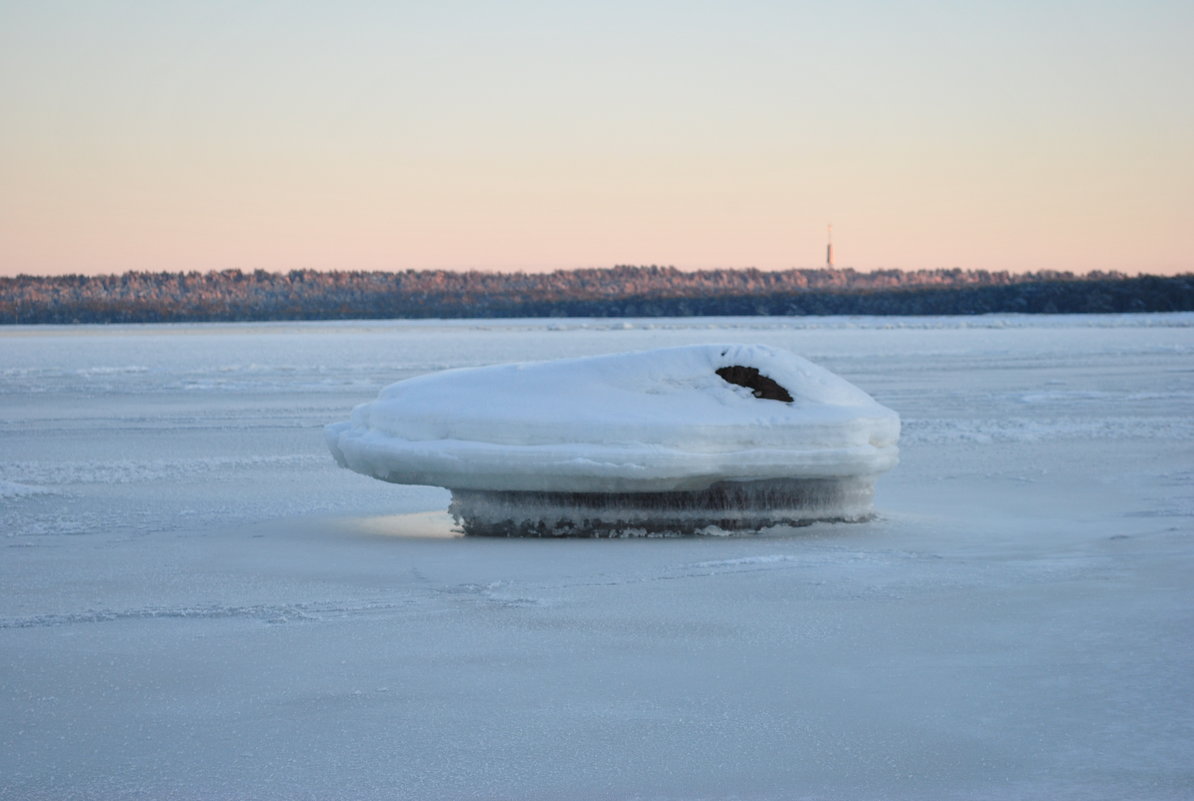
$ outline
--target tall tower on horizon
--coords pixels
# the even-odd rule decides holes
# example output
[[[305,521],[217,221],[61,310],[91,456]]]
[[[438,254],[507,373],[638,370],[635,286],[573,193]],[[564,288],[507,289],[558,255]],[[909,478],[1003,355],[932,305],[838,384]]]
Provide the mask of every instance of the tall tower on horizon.
[[[832,269],[834,265],[833,260],[832,228],[832,223],[827,226],[827,238],[826,261],[826,265],[828,269]]]

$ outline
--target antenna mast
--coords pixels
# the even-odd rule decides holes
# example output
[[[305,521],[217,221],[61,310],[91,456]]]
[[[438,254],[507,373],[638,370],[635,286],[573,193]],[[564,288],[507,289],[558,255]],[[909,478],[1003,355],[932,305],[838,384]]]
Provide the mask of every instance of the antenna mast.
[[[833,260],[832,226],[830,223],[827,227],[827,237],[826,264],[827,268],[832,269],[834,265]]]

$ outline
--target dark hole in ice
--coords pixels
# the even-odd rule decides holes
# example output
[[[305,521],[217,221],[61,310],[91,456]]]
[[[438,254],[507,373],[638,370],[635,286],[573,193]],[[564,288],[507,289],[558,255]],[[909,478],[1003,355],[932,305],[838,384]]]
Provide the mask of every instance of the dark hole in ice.
[[[750,389],[756,398],[790,402],[794,400],[788,391],[772,379],[761,374],[757,368],[737,365],[733,365],[717,369],[716,373],[727,382]]]

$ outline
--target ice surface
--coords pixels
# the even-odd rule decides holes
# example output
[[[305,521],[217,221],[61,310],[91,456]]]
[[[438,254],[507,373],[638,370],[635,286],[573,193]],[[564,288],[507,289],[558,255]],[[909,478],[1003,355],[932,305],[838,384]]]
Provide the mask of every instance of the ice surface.
[[[10,481],[0,480],[0,499],[42,494],[51,492],[43,487],[29,485]]]
[[[1194,782],[1194,494],[1194,314],[1079,317],[650,319],[0,328],[0,620],[0,799],[643,799],[1114,799],[1187,800]],[[395,380],[447,369],[695,344],[712,340],[763,344],[805,354],[902,414],[901,465],[877,482],[876,519],[857,525],[775,529],[765,536],[616,541],[495,540],[452,536],[445,490],[364,480],[328,459],[322,425]]]
[[[890,468],[897,461],[898,416],[843,379],[789,352],[765,346],[703,345],[576,359],[451,371],[402,381],[385,388],[377,401],[356,407],[351,420],[327,427],[328,443],[339,464],[386,481],[473,490],[610,493],[703,490],[720,481],[869,476]],[[787,389],[796,399],[790,403],[758,398],[748,388],[725,381],[716,371],[732,366],[750,367]]]

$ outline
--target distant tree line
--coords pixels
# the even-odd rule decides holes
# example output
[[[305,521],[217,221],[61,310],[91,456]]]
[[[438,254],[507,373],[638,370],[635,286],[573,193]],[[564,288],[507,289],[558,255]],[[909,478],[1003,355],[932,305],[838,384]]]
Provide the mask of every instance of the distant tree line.
[[[0,324],[320,320],[363,318],[590,317],[744,315],[941,315],[996,313],[1098,313],[1194,310],[1194,272],[1170,277],[1093,272],[1083,275],[1051,271],[1022,274],[961,269],[856,271],[852,269],[799,269],[771,272],[754,269],[721,269],[686,272],[670,267],[619,266],[607,269],[562,270],[544,274],[436,270],[384,272],[294,270],[282,273],[233,269],[203,273],[128,272],[121,275],[0,277]]]

